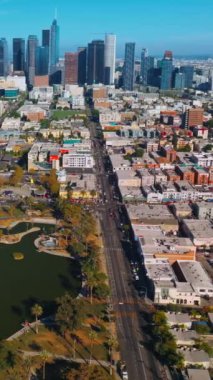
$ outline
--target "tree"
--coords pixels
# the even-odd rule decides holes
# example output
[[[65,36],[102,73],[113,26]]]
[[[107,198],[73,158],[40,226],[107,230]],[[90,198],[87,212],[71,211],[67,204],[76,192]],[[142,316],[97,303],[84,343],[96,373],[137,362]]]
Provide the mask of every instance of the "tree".
[[[38,334],[38,318],[43,314],[43,310],[42,306],[38,305],[40,304],[36,304],[31,308],[31,312],[34,317],[35,315],[35,320],[36,318],[35,322],[37,323],[35,323],[36,327],[36,334]]]
[[[50,356],[46,350],[43,350],[40,355],[40,356],[42,363],[42,379],[45,380],[46,374],[46,363],[50,357]]]
[[[9,181],[9,183],[13,186],[14,186],[21,182],[23,178],[24,173],[22,168],[20,166],[16,166],[14,171]]]
[[[54,169],[52,169],[49,174],[42,176],[40,180],[43,185],[49,190],[53,196],[59,195],[58,194],[60,187],[57,177],[56,170]]]
[[[142,158],[144,154],[144,149],[140,147],[136,147],[135,150],[134,156],[140,158]]]
[[[94,199],[96,195],[96,191],[94,189],[90,191],[90,194],[93,199]]]
[[[155,312],[152,319],[154,324],[158,326],[159,325],[165,325],[167,322],[167,320],[165,312],[161,311],[157,311],[156,314]]]
[[[116,351],[118,347],[118,343],[116,338],[112,335],[111,335],[108,340],[107,343],[109,352],[108,350],[108,352],[110,360],[110,374],[112,371],[112,362],[113,352],[115,349]]]
[[[191,152],[191,146],[188,144],[184,145],[186,146],[177,149],[178,152]]]
[[[213,144],[208,144],[203,147],[203,151],[206,152],[211,151],[213,148]]]
[[[208,334],[210,333],[210,329],[207,324],[196,324],[195,329],[198,334],[202,334],[206,335],[204,334]]]
[[[104,283],[100,283],[102,284],[98,284],[95,289],[95,295],[99,298],[106,299],[110,294],[110,289],[108,285]]]
[[[93,271],[88,271],[87,275],[86,273],[87,279],[87,286],[89,287],[90,295],[90,302],[92,305],[93,301],[93,294],[94,288],[98,287],[99,285],[104,283],[105,280],[106,282],[106,276],[104,273],[100,272],[97,271],[93,269]]]
[[[95,331],[91,330],[89,334],[90,342],[90,355],[89,364],[91,364],[93,351],[94,343],[97,338],[97,333]]]
[[[66,337],[66,332],[69,331],[73,332],[75,330],[81,325],[82,319],[83,318],[82,313],[83,313],[82,306],[82,301],[78,299],[73,298],[70,294],[66,293],[65,295],[57,299],[58,309],[57,307],[56,318],[57,322],[59,325],[60,330],[65,339]]]

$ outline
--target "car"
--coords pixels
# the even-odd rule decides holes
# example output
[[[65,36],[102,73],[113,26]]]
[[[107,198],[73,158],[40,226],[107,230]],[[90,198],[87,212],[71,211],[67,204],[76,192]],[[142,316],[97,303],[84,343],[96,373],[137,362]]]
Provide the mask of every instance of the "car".
[[[120,366],[120,370],[122,379],[124,380],[128,380],[128,374],[125,362],[122,362]]]

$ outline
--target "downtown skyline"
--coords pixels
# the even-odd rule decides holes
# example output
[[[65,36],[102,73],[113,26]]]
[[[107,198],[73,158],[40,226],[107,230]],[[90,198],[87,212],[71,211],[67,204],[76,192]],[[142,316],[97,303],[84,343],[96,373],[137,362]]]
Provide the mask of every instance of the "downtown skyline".
[[[210,29],[211,21],[211,9],[213,12],[213,3],[209,0],[204,0],[201,5],[197,0],[188,0],[186,4],[169,4],[168,0],[157,1],[153,0],[151,5],[148,0],[135,0],[132,5],[118,2],[114,3],[110,0],[107,4],[100,4],[95,0],[90,5],[84,0],[79,4],[70,4],[65,0],[62,5],[58,0],[53,1],[47,0],[41,5],[25,0],[20,0],[18,10],[15,0],[0,0],[0,9],[1,35],[8,40],[11,57],[11,42],[13,37],[27,38],[29,34],[37,35],[41,41],[41,30],[49,27],[57,6],[58,22],[60,29],[60,58],[68,51],[75,51],[78,46],[84,46],[89,40],[104,39],[105,33],[114,33],[117,37],[117,48],[116,57],[121,59],[124,55],[124,46],[126,42],[136,42],[136,56],[140,56],[141,49],[146,46],[151,53],[160,57],[165,49],[172,50],[176,56],[204,55],[213,56],[213,33]],[[38,13],[39,17],[33,17]],[[207,5],[209,11],[206,13]],[[22,21],[20,24],[20,16]]]

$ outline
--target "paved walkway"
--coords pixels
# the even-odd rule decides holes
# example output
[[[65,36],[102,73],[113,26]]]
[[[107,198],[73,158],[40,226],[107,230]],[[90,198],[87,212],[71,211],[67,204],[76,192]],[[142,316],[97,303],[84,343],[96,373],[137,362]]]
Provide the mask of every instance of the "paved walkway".
[[[0,238],[0,242],[1,244],[5,244],[12,245],[20,242],[24,236],[25,236],[34,232],[36,232],[40,231],[40,228],[38,227],[34,227],[24,232],[15,234],[8,235],[4,235]]]
[[[113,370],[114,370],[114,374],[116,379],[119,380],[121,379],[116,370],[116,366],[114,365],[111,366],[111,363],[107,361],[91,359],[92,360],[88,359],[74,358],[61,355],[56,355],[48,353],[49,357],[54,359],[55,360],[59,360],[66,361],[71,363],[88,364],[99,365],[106,368],[110,368],[110,365]],[[24,357],[35,357],[41,355],[42,355],[42,351],[38,352],[32,351],[24,351],[20,350]]]

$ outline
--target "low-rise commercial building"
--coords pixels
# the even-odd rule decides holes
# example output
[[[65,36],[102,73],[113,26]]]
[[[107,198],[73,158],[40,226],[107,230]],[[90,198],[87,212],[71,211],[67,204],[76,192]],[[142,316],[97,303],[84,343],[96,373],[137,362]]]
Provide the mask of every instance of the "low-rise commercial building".
[[[182,227],[185,234],[193,241],[194,245],[198,247],[202,246],[206,246],[209,247],[213,245],[213,224],[208,220],[203,220],[202,223],[198,220],[190,219],[184,219],[183,222]]]

